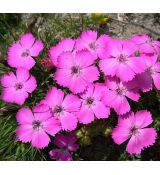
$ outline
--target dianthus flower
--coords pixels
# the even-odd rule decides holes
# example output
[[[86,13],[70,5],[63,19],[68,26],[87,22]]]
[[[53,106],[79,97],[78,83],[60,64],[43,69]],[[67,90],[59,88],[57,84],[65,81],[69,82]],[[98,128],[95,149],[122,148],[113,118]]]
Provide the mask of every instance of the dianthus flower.
[[[7,59],[9,66],[16,68],[22,67],[27,69],[29,70],[35,65],[35,61],[33,57],[37,57],[42,50],[43,48],[43,43],[40,41],[35,39],[35,38],[31,33],[27,33],[27,34],[22,35],[19,41],[11,45],[8,52],[8,59]]]
[[[4,74],[1,78],[2,91],[1,98],[6,102],[16,103],[20,105],[22,105],[28,97],[28,94],[33,92],[36,88],[36,86],[37,86],[35,77],[29,74],[29,71],[23,68],[18,68],[16,72],[16,76],[13,72],[9,72],[8,74]]]
[[[35,147],[39,149],[41,149],[47,146],[49,146],[48,145],[50,141],[50,137],[47,135],[49,134],[53,136],[61,130],[60,124],[58,120],[56,118],[52,117],[52,114],[48,106],[44,105],[41,105],[34,107],[32,112],[28,107],[20,109],[17,114],[16,116],[17,122],[18,120],[19,125],[17,129],[16,133],[18,140],[22,141],[23,142],[31,142],[31,144]]]
[[[57,70],[55,74],[55,78],[58,84],[62,86],[67,87],[74,93],[80,93],[84,91],[87,88],[88,84],[92,83],[93,81],[98,80],[99,76],[99,73],[97,68],[94,64],[93,66],[94,56],[88,51],[77,51],[76,53],[66,52],[60,55],[58,61]]]
[[[115,143],[119,145],[129,139],[129,141],[127,145],[126,151],[131,154],[140,154],[143,149],[150,146],[154,144],[157,136],[157,134],[154,128],[145,128],[153,122],[151,115],[151,113],[146,110],[142,110],[135,113],[131,112],[126,116],[123,118],[119,117],[119,119],[117,127],[113,130],[112,137]]]
[[[100,60],[100,61],[99,65],[101,70],[103,71],[105,75],[116,76],[122,81],[125,82],[132,80],[135,76],[136,74],[144,72],[145,68],[145,63],[144,65],[143,57],[136,57],[135,54],[136,50],[137,52],[137,48],[136,46],[133,42],[125,40],[113,40],[113,39],[109,41],[106,51],[107,55],[105,59]]]
[[[68,130],[70,131],[75,129],[77,125],[78,120],[77,119],[77,112],[78,112],[80,108],[81,102],[77,96],[70,94],[64,96],[64,92],[61,90],[54,87],[51,87],[49,91],[47,93],[46,97],[40,102],[43,104],[45,104],[49,106],[52,112],[53,116],[59,120],[61,124],[63,130]]]
[[[80,110],[78,114],[78,118],[80,122],[81,123],[86,124],[90,123],[94,120],[95,116],[97,119],[105,118],[108,118],[110,111],[108,107],[106,107],[102,101],[103,95],[104,97],[103,89],[104,89],[103,85],[97,84],[93,85],[91,85],[89,86],[84,94],[81,94],[82,102],[81,110]]]
[[[139,100],[140,94],[139,96],[136,80],[132,80],[132,81],[126,83],[122,82],[117,78],[116,77],[110,78],[112,77],[107,77],[106,80],[106,89],[103,98],[104,103],[108,106],[111,107],[120,115],[124,114],[130,111],[130,106],[128,101],[126,97],[127,97],[137,102]]]
[[[71,152],[75,152],[79,147],[79,146],[76,142],[77,138],[75,134],[71,133],[70,133],[66,135],[61,134],[56,136],[55,141],[54,139],[54,144],[58,147],[60,148],[54,149],[49,152],[51,159],[55,160],[64,161],[70,161],[74,160],[72,158]]]
[[[96,31],[88,30],[83,32],[82,32],[81,36],[76,40],[76,42],[75,46],[76,50],[81,50],[86,49],[95,56],[95,59],[97,59],[97,57],[102,58],[104,58],[105,50],[107,46],[107,44],[110,39],[110,37],[104,34],[105,35],[101,35],[98,39],[97,33]]]

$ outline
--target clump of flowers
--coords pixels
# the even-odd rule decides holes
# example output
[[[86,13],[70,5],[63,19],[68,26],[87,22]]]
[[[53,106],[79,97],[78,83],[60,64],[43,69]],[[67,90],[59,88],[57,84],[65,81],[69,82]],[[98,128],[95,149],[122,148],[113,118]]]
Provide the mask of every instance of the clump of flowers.
[[[49,58],[43,58],[40,65],[44,68],[50,70],[54,67],[55,71],[53,74],[54,83],[49,87],[45,97],[38,102],[35,106],[32,106],[32,110],[28,107],[22,107],[18,112],[16,116],[18,127],[16,133],[18,140],[25,142],[29,142],[38,149],[42,149],[53,143],[58,147],[50,151],[50,158],[56,160],[73,160],[71,153],[76,151],[78,147],[76,135],[73,133],[80,123],[85,125],[100,119],[107,120],[112,110],[116,112],[118,116],[118,124],[112,133],[112,138],[117,145],[129,140],[126,150],[131,154],[140,154],[143,149],[154,144],[157,137],[156,129],[152,128],[145,128],[153,122],[150,112],[144,109],[134,113],[131,107],[130,100],[137,104],[143,91],[143,93],[150,91],[153,87],[160,91],[160,63],[158,59],[160,52],[160,42],[156,41],[145,35],[136,35],[127,40],[122,40],[114,39],[105,34],[99,36],[97,31],[86,30],[82,32],[81,36],[73,39],[71,38],[62,39],[59,43],[51,47],[48,54]],[[21,36],[20,39],[9,48],[7,61],[10,67],[16,68],[16,75],[12,72],[5,74],[1,77],[2,92],[1,99],[9,103],[15,103],[19,105],[25,104],[25,100],[28,98],[30,93],[33,93],[37,86],[36,79],[29,71],[32,67],[34,69],[36,59],[44,47],[42,42],[36,39],[30,32]],[[72,132],[67,135],[60,132]],[[54,141],[52,142],[53,137],[55,137]]]

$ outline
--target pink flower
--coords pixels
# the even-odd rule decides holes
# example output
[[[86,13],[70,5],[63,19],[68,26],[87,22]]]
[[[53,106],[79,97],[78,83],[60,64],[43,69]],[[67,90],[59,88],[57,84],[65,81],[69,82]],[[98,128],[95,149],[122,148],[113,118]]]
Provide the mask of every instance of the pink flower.
[[[39,149],[41,149],[49,145],[50,139],[48,135],[49,134],[53,136],[61,130],[60,124],[59,121],[52,117],[52,114],[48,106],[44,105],[40,105],[36,107],[35,107],[32,112],[29,108],[23,108],[19,110],[16,116],[19,125],[17,129],[16,134],[19,140],[23,142],[31,142],[31,144],[35,147]]]
[[[114,40],[110,40],[110,41],[106,50],[107,55],[105,59],[100,60],[100,64],[99,65],[101,70],[103,71],[105,75],[116,76],[122,81],[124,82],[132,80],[135,76],[136,74],[144,72],[145,68],[145,65],[142,57],[136,57],[135,54],[137,48],[133,42],[129,41]]]
[[[88,30],[87,31],[83,31],[80,37],[76,40],[76,44],[75,46],[76,50],[81,50],[86,49],[92,53],[95,57],[96,60],[98,58],[96,57],[103,58],[104,58],[105,50],[107,44],[110,39],[110,37],[104,34],[105,35],[101,35],[98,39],[97,33],[96,31]]]
[[[70,52],[66,52],[60,55],[58,60],[58,64],[57,66],[58,68],[55,74],[55,79],[56,79],[58,84],[62,86],[67,87],[74,93],[80,93],[84,91],[87,87],[89,83],[91,83],[99,78],[99,74],[98,70],[93,64],[94,56],[87,51],[77,51],[79,52],[75,52],[74,54]]]
[[[78,118],[80,122],[81,123],[86,124],[90,123],[94,120],[94,116],[98,119],[104,118],[108,118],[110,112],[109,108],[104,105],[102,101],[102,98],[104,94],[103,91],[104,87],[103,86],[99,84],[94,84],[96,85],[90,85],[87,89],[85,93],[81,95],[82,100],[82,104],[80,112],[78,114]]]
[[[131,154],[140,154],[143,149],[150,146],[154,144],[157,136],[157,134],[154,128],[145,128],[153,122],[151,115],[151,113],[146,110],[142,110],[135,113],[131,112],[124,118],[119,117],[119,119],[118,126],[113,130],[112,137],[115,143],[119,145],[126,141],[126,140],[130,139],[127,145],[126,151]]]
[[[28,97],[28,94],[33,92],[36,88],[36,81],[35,77],[30,75],[28,71],[28,70],[22,68],[18,68],[16,72],[16,76],[13,72],[9,72],[8,74],[4,74],[1,78],[2,91],[1,98],[6,102],[16,103],[20,105],[22,105]]]
[[[27,34],[22,35],[19,41],[13,44],[12,45],[9,49],[8,54],[8,64],[12,67],[17,68],[22,67],[28,69],[28,70],[32,68],[35,64],[35,59],[34,61],[33,57],[37,57],[43,48],[43,45],[41,41],[37,40],[35,40],[35,38],[31,33],[27,33]]]
[[[130,106],[128,101],[126,97],[127,97],[137,102],[138,101],[140,96],[138,92],[137,85],[137,83],[135,79],[132,80],[132,81],[125,83],[121,82],[118,78],[114,77],[115,78],[107,77],[106,80],[106,87],[105,94],[103,97],[103,101],[107,106],[111,107],[120,115],[122,115],[130,111]]]
[[[141,34],[143,35],[134,35],[131,39],[138,47],[139,51],[143,54],[160,54],[160,42],[155,40],[154,40],[147,35],[145,34]]]
[[[52,87],[47,93],[47,94],[44,100],[41,101],[41,103],[46,104],[49,106],[52,112],[54,117],[58,119],[59,119],[60,122],[63,130],[68,130],[70,131],[75,129],[77,125],[77,113],[79,110],[81,103],[78,97],[74,95],[70,94],[69,94],[64,97],[64,92],[61,90],[54,87]]]
[[[137,75],[136,77],[138,84],[139,88],[144,92],[147,92],[151,90],[152,88],[152,84],[153,82],[155,86],[159,91],[160,89],[160,62],[158,61],[157,60],[157,56],[155,55],[151,56],[146,56],[144,59],[144,61],[146,65],[146,71],[143,73]]]
[[[61,40],[57,45],[52,47],[49,52],[52,63],[56,66],[57,66],[58,62],[58,57],[64,52],[69,51],[73,51],[75,43],[76,42],[72,39],[68,38]]]
[[[69,135],[62,135],[64,134],[57,135],[54,141],[54,144],[58,147],[59,147],[58,149],[54,149],[49,152],[51,159],[55,160],[64,161],[73,161],[72,156],[70,152],[76,152],[76,151],[79,147],[78,143],[77,145],[76,142],[77,138],[75,134],[71,133],[67,134]]]

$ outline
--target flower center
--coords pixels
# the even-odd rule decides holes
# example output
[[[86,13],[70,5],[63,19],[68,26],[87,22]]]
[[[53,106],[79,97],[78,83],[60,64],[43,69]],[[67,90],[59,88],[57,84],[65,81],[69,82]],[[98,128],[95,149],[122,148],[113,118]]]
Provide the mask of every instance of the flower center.
[[[30,54],[28,49],[27,49],[23,52],[22,52],[21,56],[24,57],[28,57]]]
[[[71,69],[71,74],[73,75],[77,74],[76,75],[80,74],[80,68],[77,66],[73,66]]]
[[[127,57],[129,56],[122,54],[121,54],[117,57],[119,62],[122,63],[126,62],[127,61]]]
[[[38,120],[36,120],[32,122],[33,129],[35,130],[39,130],[42,126],[40,121]]]
[[[95,50],[99,47],[98,46],[95,42],[91,42],[89,45],[90,49]]]
[[[138,134],[139,133],[138,128],[137,129],[134,125],[133,129],[132,127],[130,131],[131,135],[135,135],[134,136]]]
[[[23,84],[19,83],[16,83],[18,84],[14,84],[16,85],[14,86],[16,90],[19,90],[23,88]]]
[[[125,88],[121,87],[118,87],[116,90],[117,95],[125,95],[125,90],[126,92]]]
[[[56,106],[53,111],[54,114],[58,115],[62,114],[60,113],[64,111],[64,108],[61,106]]]
[[[90,97],[89,96],[86,100],[86,103],[90,108],[93,104],[94,106],[94,98]]]

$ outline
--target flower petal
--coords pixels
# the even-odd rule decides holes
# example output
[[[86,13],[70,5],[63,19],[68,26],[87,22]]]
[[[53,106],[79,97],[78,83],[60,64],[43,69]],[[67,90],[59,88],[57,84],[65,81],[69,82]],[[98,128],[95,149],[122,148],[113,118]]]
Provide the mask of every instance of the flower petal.
[[[118,64],[117,60],[114,58],[106,58],[108,59],[104,59],[100,60],[99,66],[101,70],[102,71],[103,71],[105,75],[109,75],[113,77],[114,76],[116,75],[116,71],[117,71],[119,65]]]
[[[120,145],[121,144],[130,138],[130,130],[128,128],[121,126],[117,126],[114,130],[113,128],[112,137],[113,139],[116,144]]]
[[[45,104],[49,106],[49,107],[53,109],[56,105],[61,105],[64,98],[64,92],[61,90],[54,87],[51,87],[49,91],[48,91],[44,101]]]
[[[70,82],[69,86],[68,86],[71,91],[76,94],[78,93],[85,92],[83,91],[87,88],[87,84],[89,84],[80,77],[72,77],[72,80],[71,78]]]
[[[159,91],[160,89],[160,73],[156,73],[152,75],[153,81],[155,86]]]
[[[128,91],[126,92],[126,96],[134,101],[138,102],[139,98],[140,98],[140,94],[138,93],[136,92],[138,91],[131,90],[133,91]]]
[[[81,75],[81,77],[87,81],[87,82],[91,82],[91,83],[96,80],[98,80],[100,75],[99,76],[99,71],[98,70],[95,66],[91,66],[89,67],[88,67],[82,70],[83,71]]]
[[[93,110],[96,117],[97,118],[99,119],[104,118],[108,118],[110,113],[110,112],[109,108],[105,106],[102,102],[98,101],[97,101],[95,106],[91,108],[93,109],[91,110]]]
[[[75,65],[80,66],[80,68],[85,68],[93,64],[93,63],[96,58],[95,56],[88,51],[86,50],[80,50],[82,51],[77,51],[75,54],[75,61],[74,59]]]
[[[151,113],[149,111],[145,110],[142,110],[135,113],[135,125],[139,128],[143,128],[149,125],[153,122]]]
[[[118,87],[120,82],[118,78],[116,77],[106,77],[105,85],[110,89],[115,91]]]
[[[92,110],[90,109],[88,109],[84,107],[83,106],[78,114],[78,119],[80,123],[85,124],[92,123],[90,122],[94,121],[94,114]]]
[[[75,144],[70,144],[68,145],[68,149],[73,152],[76,152],[79,147],[79,145],[74,143]]]
[[[47,120],[43,122],[43,129],[49,134],[53,136],[61,130],[60,122],[56,119],[53,117],[52,117]]]
[[[25,82],[24,86],[25,90],[29,93],[31,93],[36,89],[37,85],[36,80],[34,76],[30,76],[30,79],[29,77],[28,81]]]
[[[1,79],[1,83],[2,87],[9,87],[14,86],[17,81],[16,77],[13,72],[9,72],[6,74],[2,75]]]
[[[28,49],[30,49],[34,43],[35,39],[33,35],[30,33],[25,33],[27,34],[22,35],[20,39],[20,42],[23,48]]]
[[[30,142],[32,140],[33,132],[34,132],[32,128],[32,125],[28,124],[24,124],[26,125],[22,125],[18,127],[16,131],[16,135],[18,139],[19,140],[23,142]]]
[[[71,154],[70,155],[69,151],[64,151],[66,152],[61,152],[61,155],[59,159],[61,161],[72,161],[73,160]]]
[[[37,57],[44,47],[42,42],[38,40],[33,44],[33,45],[30,50],[30,55],[34,57]]]
[[[71,77],[72,78],[70,70],[66,69],[57,69],[57,70],[54,76],[55,76],[55,79],[59,85],[68,87],[70,82]]]
[[[50,139],[48,135],[47,135],[42,129],[38,131],[34,131],[32,139],[32,145],[37,148],[40,149],[44,149],[42,148],[47,147],[50,141]]]
[[[50,151],[49,154],[51,159],[55,160],[59,160],[59,159],[61,155],[61,150],[59,149],[54,149]]]
[[[131,154],[140,154],[142,149],[143,149],[143,144],[139,137],[137,137],[133,135],[129,141],[127,145],[126,151]]]
[[[17,111],[16,118],[19,124],[31,124],[33,121],[34,117],[32,111],[27,107],[23,107],[25,108],[21,108],[18,112]]]
[[[126,82],[132,80],[134,78],[135,74],[133,70],[126,64],[119,64],[116,74],[121,80],[122,82]]]
[[[71,94],[68,94],[64,99],[63,103],[62,104],[62,105],[65,109],[66,110],[70,112],[75,112],[79,110],[80,108],[81,103],[80,99],[76,96]]]
[[[63,52],[72,51],[74,48],[75,41],[73,39],[67,38],[62,40],[58,43],[58,44],[50,49],[49,54],[52,61],[55,66],[57,66],[58,62],[57,58],[58,60],[58,58]]]
[[[57,64],[58,62],[57,67],[60,68],[68,68],[68,69],[72,67],[73,65],[74,67],[74,57],[72,53],[73,52],[64,52],[61,54],[60,55],[57,60]]]
[[[106,55],[106,47],[108,46],[108,42],[109,42],[111,38],[107,35],[103,34],[104,35],[101,35],[98,39],[96,43],[98,46],[98,48],[96,50],[97,53],[99,58],[102,59],[104,59]]]
[[[61,124],[63,130],[70,131],[74,130],[76,128],[77,124],[77,119],[76,115],[73,114],[68,112],[65,112],[63,116],[60,116],[60,120]]]
[[[18,79],[18,81],[23,83],[27,81],[30,76],[29,73],[30,72],[26,69],[22,68],[18,68],[16,71],[17,81]]]
[[[137,83],[139,88],[144,92],[147,92],[151,90],[152,88],[152,76],[147,72],[143,72],[145,73],[137,74],[136,77]]]
[[[157,134],[155,129],[153,128],[145,128],[141,130],[141,135],[140,135],[143,145],[143,147],[149,147],[149,146],[154,144],[157,137]]]
[[[127,100],[124,96],[120,97],[121,96],[117,96],[117,97],[113,103],[114,103],[113,106],[114,110],[120,115],[124,114],[130,111],[130,106]]]
[[[50,106],[48,106],[44,104],[38,104],[38,105],[33,107],[33,109],[34,119],[39,121],[43,122],[50,118],[52,115],[51,111],[49,107]]]
[[[87,31],[83,31],[82,35],[81,33],[81,38],[82,38],[84,42],[90,42],[88,43],[95,41],[96,41],[97,37],[97,32],[96,31],[88,30]]]
[[[28,93],[22,89],[23,90],[17,90],[16,92],[15,88],[11,87],[12,88],[4,88],[2,91],[1,97],[3,101],[4,100],[6,102],[15,103],[20,105],[24,104],[24,103],[26,99],[27,97],[28,99]]]
[[[68,144],[68,142],[67,135],[66,135],[61,134],[57,135],[54,141],[54,143],[57,147],[62,148],[66,147]]]
[[[128,64],[130,68],[136,73],[141,73],[145,71],[146,67],[143,57],[130,57],[128,63],[127,61],[127,66]]]
[[[73,144],[77,141],[77,137],[75,133],[73,132],[69,133],[66,135],[66,136],[69,144]]]
[[[118,121],[118,126],[125,128],[129,130],[134,126],[135,126],[135,120],[134,113],[131,111],[123,115],[119,116]]]

